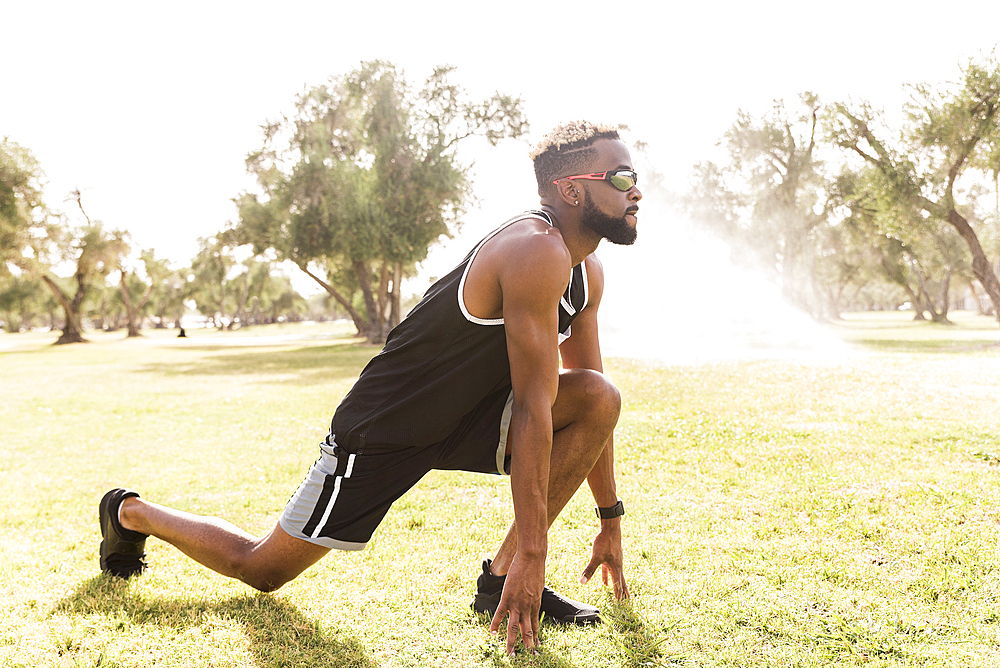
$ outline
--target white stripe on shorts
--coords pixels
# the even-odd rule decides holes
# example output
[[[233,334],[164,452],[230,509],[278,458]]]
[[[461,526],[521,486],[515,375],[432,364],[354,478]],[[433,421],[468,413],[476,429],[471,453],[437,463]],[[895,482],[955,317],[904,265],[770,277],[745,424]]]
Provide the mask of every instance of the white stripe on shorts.
[[[333,452],[333,443],[322,443],[320,447],[320,457],[309,470],[304,480],[286,506],[279,520],[279,524],[288,534],[327,548],[352,551],[364,549],[366,543],[343,541],[318,535],[329,520],[340,489],[340,484],[343,477],[349,477],[353,470],[354,456],[350,454],[344,476],[336,476],[334,480],[335,487],[330,499],[326,505],[323,516],[318,528],[310,534],[304,534],[303,529],[315,510],[326,479],[334,475],[337,468],[337,459]]]
[[[356,452],[349,455],[344,476],[336,476],[334,484],[334,488],[329,501],[322,517],[316,528],[310,537],[317,538],[325,527],[339,494],[342,479],[351,477],[356,456]]]

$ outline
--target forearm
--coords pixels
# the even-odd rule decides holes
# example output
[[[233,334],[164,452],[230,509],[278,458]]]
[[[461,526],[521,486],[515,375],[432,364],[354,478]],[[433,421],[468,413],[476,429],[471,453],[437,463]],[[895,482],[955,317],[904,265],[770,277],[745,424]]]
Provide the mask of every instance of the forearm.
[[[613,434],[608,440],[602,453],[592,470],[587,479],[596,503],[597,507],[610,507],[615,505],[618,500],[614,471],[614,439]]]
[[[509,438],[512,439],[511,485],[519,552],[544,556],[547,549],[547,531],[548,527],[547,506],[548,484],[552,439],[551,408],[546,406],[533,410],[527,408],[519,410],[515,405]]]

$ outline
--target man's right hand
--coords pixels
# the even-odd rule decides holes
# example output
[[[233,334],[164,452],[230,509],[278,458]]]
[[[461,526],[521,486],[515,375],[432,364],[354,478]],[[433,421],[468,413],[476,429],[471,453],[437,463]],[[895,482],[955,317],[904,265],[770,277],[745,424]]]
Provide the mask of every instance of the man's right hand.
[[[536,652],[540,646],[539,631],[539,612],[545,575],[545,557],[524,557],[519,551],[515,556],[507,575],[501,599],[491,624],[490,632],[494,634],[499,632],[504,615],[508,614],[506,651],[509,656],[513,654],[519,630],[526,650]]]

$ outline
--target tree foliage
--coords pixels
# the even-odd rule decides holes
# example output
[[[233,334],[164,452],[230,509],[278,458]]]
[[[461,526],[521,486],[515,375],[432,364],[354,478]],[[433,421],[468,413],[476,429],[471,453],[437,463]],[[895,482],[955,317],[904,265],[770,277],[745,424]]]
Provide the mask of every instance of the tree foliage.
[[[414,90],[392,64],[376,60],[303,93],[295,102],[295,115],[264,126],[264,146],[247,157],[247,168],[257,179],[261,191],[238,196],[239,222],[228,231],[230,240],[251,244],[257,254],[272,250],[279,260],[290,260],[320,284],[351,316],[360,332],[373,341],[381,341],[400,317],[400,283],[426,255],[433,243],[456,232],[467,195],[467,169],[459,160],[455,149],[462,140],[477,135],[494,145],[505,137],[519,137],[528,129],[518,100],[498,93],[480,102],[469,102],[461,88],[449,81],[450,67],[438,67],[419,90]],[[360,293],[361,303],[355,304],[354,294]]]
[[[722,166],[709,162],[697,165],[695,185],[686,199],[688,211],[695,220],[714,230],[731,243],[741,262],[762,268],[777,280],[790,300],[804,306],[807,302],[815,230],[822,225],[823,183],[820,162],[816,154],[819,104],[817,96],[805,92],[795,108],[788,109],[783,101],[775,101],[770,113],[758,118],[743,110],[723,140],[729,161]]]
[[[0,142],[0,279],[11,276],[12,271],[24,270],[37,253],[35,246],[51,231],[47,224],[47,212],[42,199],[42,184],[43,172],[31,151],[4,137]]]
[[[93,286],[102,282],[118,266],[119,258],[127,251],[123,232],[117,231],[107,232],[100,221],[91,221],[82,207],[81,195],[78,190],[72,194],[87,222],[79,227],[67,226],[58,228],[54,251],[59,261],[75,264],[72,280],[72,288],[66,290],[46,266],[36,268],[43,282],[49,287],[60,304],[65,315],[62,333],[55,343],[59,344],[84,342],[81,314],[84,302]]]
[[[842,304],[865,292],[886,293],[880,286],[890,286],[912,304],[917,317],[947,323],[952,286],[980,287],[1000,314],[1000,286],[993,263],[997,258],[1000,218],[1000,66],[993,62],[969,62],[957,84],[945,86],[917,85],[905,109],[907,119],[897,137],[886,129],[883,116],[866,103],[820,106],[816,97],[805,93],[795,114],[778,101],[769,115],[758,119],[742,111],[724,139],[728,163],[703,163],[696,168],[696,181],[686,199],[690,215],[730,241],[737,257],[771,272],[792,301],[818,315],[837,317]],[[985,212],[987,198],[995,203],[993,215]]]
[[[940,252],[950,257],[952,265],[959,262],[953,236],[940,231],[939,223],[947,224],[966,246],[972,273],[988,295],[996,313],[1000,314],[1000,282],[975,229],[976,203],[971,185],[988,174],[995,183],[1000,164],[1000,119],[1000,67],[995,61],[991,63],[971,62],[966,66],[960,83],[948,87],[914,86],[912,99],[907,108],[907,123],[897,141],[892,143],[876,131],[878,116],[869,106],[851,107],[845,104],[836,105],[829,133],[831,141],[860,158],[876,175],[881,195],[879,207],[887,224],[895,217],[897,229],[923,230],[932,235]]]

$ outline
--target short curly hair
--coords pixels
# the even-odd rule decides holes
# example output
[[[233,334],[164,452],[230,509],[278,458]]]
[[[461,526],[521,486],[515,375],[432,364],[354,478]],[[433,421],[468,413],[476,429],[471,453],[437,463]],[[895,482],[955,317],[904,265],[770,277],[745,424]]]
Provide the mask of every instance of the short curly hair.
[[[553,181],[563,176],[587,170],[596,156],[593,144],[602,139],[621,140],[617,126],[598,124],[580,120],[561,124],[545,135],[529,154],[533,162],[539,194],[541,195],[551,190]]]

